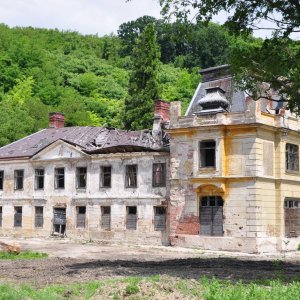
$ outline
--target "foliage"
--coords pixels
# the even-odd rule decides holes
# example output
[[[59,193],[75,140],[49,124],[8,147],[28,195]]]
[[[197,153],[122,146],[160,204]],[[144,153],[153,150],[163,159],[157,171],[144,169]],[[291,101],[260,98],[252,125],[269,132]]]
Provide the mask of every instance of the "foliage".
[[[151,127],[152,123],[154,107],[154,100],[159,99],[159,92],[158,79],[157,81],[160,53],[159,48],[157,44],[156,39],[154,24],[149,24],[140,35],[133,50],[133,69],[130,80],[129,87],[129,96],[125,101],[125,109],[124,124],[126,129],[142,129]]]
[[[23,251],[18,254],[14,253],[9,253],[4,251],[0,251],[0,259],[14,260],[17,259],[34,259],[47,258],[48,256],[48,254],[44,253],[28,251]]]
[[[294,33],[300,32],[300,1],[275,1],[261,0],[257,1],[247,0],[237,0],[233,1],[229,0],[214,1],[206,0],[160,0],[162,11],[165,16],[175,15],[177,19],[187,21],[191,15],[199,22],[204,20],[207,24],[215,14],[216,15],[222,11],[226,11],[228,16],[225,26],[233,33],[238,35],[242,34],[245,39],[241,41],[238,40],[232,44],[233,48],[231,59],[232,68],[241,88],[248,91],[250,95],[256,98],[260,92],[262,82],[268,83],[270,88],[264,96],[270,100],[274,100],[269,92],[276,90],[282,99],[288,101],[288,107],[299,115],[300,100],[300,41],[292,39]],[[249,36],[253,31],[263,29],[272,31],[272,37],[262,41],[253,41]],[[268,25],[264,26],[267,20]]]

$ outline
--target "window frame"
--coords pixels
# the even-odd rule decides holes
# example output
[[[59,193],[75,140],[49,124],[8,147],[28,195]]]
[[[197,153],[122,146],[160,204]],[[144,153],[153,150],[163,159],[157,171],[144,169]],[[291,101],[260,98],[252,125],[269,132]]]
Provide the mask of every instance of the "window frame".
[[[87,207],[85,206],[76,206],[76,228],[86,228],[86,221],[87,211]],[[83,220],[80,220],[80,215],[83,215],[84,216]],[[80,211],[83,207],[84,209],[84,213],[80,212]]]
[[[0,229],[2,227],[3,219],[3,206],[0,206]]]
[[[0,170],[0,191],[3,191],[4,185],[4,170]]]
[[[216,169],[217,159],[217,154],[216,156],[217,150],[217,143],[215,139],[207,139],[199,141],[199,151],[198,149],[199,157],[199,169],[206,169],[204,168],[211,169]],[[212,165],[210,165],[206,162],[204,165],[203,161],[206,160],[206,152],[210,150],[214,150],[214,158],[213,156],[214,164]],[[205,147],[200,144],[205,143],[210,143],[208,142],[212,142],[214,143],[214,147],[205,146],[207,147]],[[202,151],[206,151],[205,154],[205,158],[203,158],[204,154]]]
[[[290,143],[286,143],[285,152],[285,168],[287,172],[299,172],[299,145]],[[294,151],[295,150],[297,151]]]
[[[104,166],[100,166],[100,188],[111,188],[112,184],[112,166],[110,165],[102,165]],[[104,182],[105,184],[105,176],[108,176],[109,174],[109,185],[105,185]],[[109,168],[110,170],[109,172],[104,170],[105,168]]]
[[[22,227],[23,219],[23,207],[21,206],[14,206],[14,226],[12,227],[17,228],[15,227],[19,228]],[[20,219],[19,226],[18,224],[18,216]],[[20,212],[16,211],[19,209],[22,211]]]
[[[138,181],[137,183],[138,177],[138,165],[136,164],[127,164],[125,167],[125,188],[137,188],[138,186]],[[131,184],[130,182],[130,179],[133,175],[134,177],[134,179]],[[135,167],[135,170],[130,170],[130,168],[132,168]]]
[[[166,187],[166,163],[165,163],[156,162],[152,164],[152,187]],[[162,169],[158,171],[156,168],[156,167],[161,166],[162,168]]]
[[[37,206],[33,207],[35,208],[35,220],[34,218],[35,222],[34,227],[37,228],[43,228],[44,226],[44,206]],[[37,210],[40,209],[43,211],[40,213],[38,213]],[[41,221],[39,224],[38,217],[42,218],[41,219]]]
[[[111,230],[111,206],[109,206],[103,205],[105,206],[101,206],[101,229],[109,231]],[[109,225],[107,226],[106,227],[106,222],[104,222],[104,218],[107,219],[108,217],[108,221]],[[106,213],[105,210],[106,210],[109,209],[109,213]]]
[[[126,230],[137,230],[138,210],[137,206],[126,206]],[[135,209],[135,214],[131,213],[130,212],[131,209]],[[130,217],[131,215],[136,216],[134,217]]]
[[[154,206],[154,231],[165,231],[166,229],[166,224],[167,208],[164,206]],[[160,217],[164,219],[163,222],[163,226],[159,226],[162,224],[159,224],[159,217],[157,216],[162,216],[164,217]],[[162,209],[164,210],[164,213],[162,214],[157,212]]]
[[[34,170],[35,174],[34,187],[35,190],[44,190],[45,182],[45,169],[43,168],[35,168]],[[39,183],[39,179],[41,179],[42,177],[42,186],[44,187],[38,187],[40,182]],[[42,176],[41,174],[37,174],[37,171],[43,171],[43,172]]]
[[[15,191],[20,190],[24,190],[24,173],[25,175],[24,169],[17,169],[15,170],[14,171],[14,189]],[[22,172],[22,175],[18,175],[18,172]],[[19,185],[21,182],[21,187],[19,187]],[[21,180],[19,183],[19,179],[21,179]]]
[[[80,167],[76,167],[76,189],[81,189],[83,190],[87,188],[87,167],[85,166],[78,166]],[[81,186],[81,176],[84,176],[83,180],[85,181],[84,184],[84,186]],[[82,172],[80,171],[84,170],[86,171]]]
[[[62,190],[65,189],[65,167],[56,167],[54,170],[54,189],[58,190]],[[58,183],[59,183],[59,176],[63,176],[63,187],[60,187]],[[57,174],[58,169],[59,170],[63,170],[63,174]]]

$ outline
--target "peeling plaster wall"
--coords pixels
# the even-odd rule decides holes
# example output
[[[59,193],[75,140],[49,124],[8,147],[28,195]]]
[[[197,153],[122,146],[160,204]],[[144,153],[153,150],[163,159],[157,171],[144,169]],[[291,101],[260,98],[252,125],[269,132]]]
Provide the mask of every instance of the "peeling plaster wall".
[[[0,228],[0,235],[21,236],[49,236],[53,231],[53,207],[66,207],[66,216],[67,220],[66,235],[75,238],[121,241],[157,244],[169,244],[166,232],[154,231],[154,206],[167,206],[169,186],[167,181],[167,187],[152,187],[152,163],[167,163],[167,178],[169,170],[169,158],[168,153],[131,153],[95,155],[88,157],[73,154],[66,157],[65,154],[74,150],[68,149],[58,157],[56,151],[51,151],[36,159],[5,161],[0,161],[0,169],[4,171],[4,189],[0,193],[0,205],[3,211],[3,222]],[[137,188],[125,188],[125,168],[127,164],[138,164]],[[112,177],[111,188],[100,188],[100,166],[112,165]],[[137,230],[126,230],[126,206],[137,206]],[[87,167],[87,189],[76,189],[76,167]],[[45,185],[44,190],[34,190],[34,168],[45,168]],[[58,167],[65,167],[65,189],[54,189],[54,169]],[[111,206],[111,230],[105,230],[101,228],[101,206]],[[76,206],[86,206],[86,228],[76,228]],[[24,190],[14,190],[14,173],[15,169],[24,169]],[[35,218],[35,206],[44,206],[44,228],[35,228],[34,222]],[[14,206],[22,206],[22,227],[18,228],[14,227]]]

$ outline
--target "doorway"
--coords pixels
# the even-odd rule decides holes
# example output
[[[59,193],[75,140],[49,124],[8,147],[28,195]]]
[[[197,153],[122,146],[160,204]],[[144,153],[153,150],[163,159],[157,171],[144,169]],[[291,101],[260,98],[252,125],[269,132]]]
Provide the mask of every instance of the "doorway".
[[[224,202],[221,196],[206,196],[201,198],[200,205],[200,235],[207,236],[223,236],[223,204]]]
[[[66,208],[54,208],[53,211],[53,234],[55,235],[59,235],[64,236],[66,233]]]

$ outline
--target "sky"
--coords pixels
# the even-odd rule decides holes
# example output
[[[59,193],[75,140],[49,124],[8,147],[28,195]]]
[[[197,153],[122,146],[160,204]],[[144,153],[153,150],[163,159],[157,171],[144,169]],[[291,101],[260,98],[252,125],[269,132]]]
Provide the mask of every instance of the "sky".
[[[5,23],[11,27],[18,26],[24,27],[29,26],[43,28],[56,28],[62,30],[66,30],[77,31],[84,34],[97,34],[100,36],[116,32],[119,26],[123,23],[137,18],[144,15],[149,15],[160,18],[160,8],[157,0],[133,0],[129,3],[124,0],[0,0],[0,23]]]
[[[148,15],[160,18],[160,7],[157,0],[131,0],[129,3],[124,0],[0,0],[0,23],[5,23],[11,27],[18,26],[26,27],[30,26],[34,27],[76,31],[85,34],[97,34],[101,36],[112,33],[117,33],[117,29],[122,23],[133,20],[144,15]],[[226,19],[226,13],[221,13],[217,16],[212,21],[222,24]],[[272,32],[261,30],[253,32],[255,36],[260,37],[270,36]],[[295,37],[299,40],[300,33]]]

